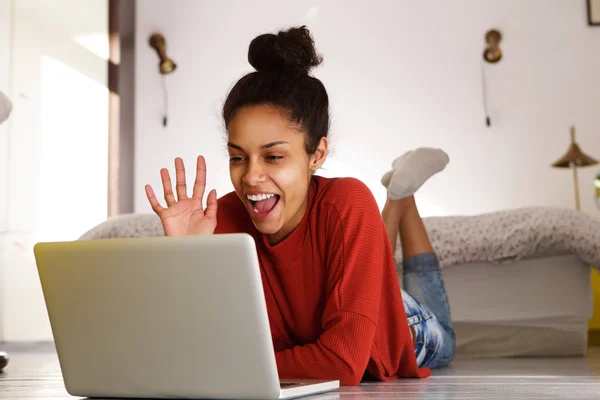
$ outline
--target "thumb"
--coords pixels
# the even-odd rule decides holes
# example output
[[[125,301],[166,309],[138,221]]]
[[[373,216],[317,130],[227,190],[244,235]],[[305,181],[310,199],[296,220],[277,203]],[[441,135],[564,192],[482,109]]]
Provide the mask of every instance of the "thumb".
[[[207,206],[205,212],[205,216],[211,219],[212,219],[216,220],[217,216],[217,212],[218,204],[216,190],[214,189],[209,192],[207,199]]]

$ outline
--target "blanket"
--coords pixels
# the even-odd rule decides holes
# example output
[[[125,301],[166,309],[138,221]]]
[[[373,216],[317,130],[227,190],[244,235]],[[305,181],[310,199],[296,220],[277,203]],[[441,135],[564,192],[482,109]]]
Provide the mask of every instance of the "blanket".
[[[502,263],[545,254],[575,254],[585,263],[595,268],[600,268],[600,221],[586,214],[569,209],[546,207],[531,207],[507,210],[471,216],[452,216],[423,218],[434,249],[437,254],[442,267],[473,262],[489,262]],[[164,232],[159,218],[154,214],[124,214],[110,219],[89,230],[80,239],[92,239],[130,237],[144,237],[163,236]],[[402,254],[400,240],[394,252],[398,263],[402,263]]]
[[[544,254],[574,254],[591,267],[600,268],[600,220],[578,211],[563,208],[547,207],[526,207],[470,216],[427,217],[423,219],[431,241],[442,267],[473,262],[492,262],[496,263],[513,262],[520,259],[538,256]],[[399,244],[396,249],[396,260],[401,262],[402,252]]]

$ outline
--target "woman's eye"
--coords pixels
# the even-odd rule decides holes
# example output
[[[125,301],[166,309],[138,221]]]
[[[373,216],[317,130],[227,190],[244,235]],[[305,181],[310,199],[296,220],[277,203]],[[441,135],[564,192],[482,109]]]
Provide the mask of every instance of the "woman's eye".
[[[282,156],[266,156],[267,160],[272,161],[276,161],[283,158]]]
[[[230,162],[233,163],[238,163],[243,161],[243,158],[238,156],[230,156]]]

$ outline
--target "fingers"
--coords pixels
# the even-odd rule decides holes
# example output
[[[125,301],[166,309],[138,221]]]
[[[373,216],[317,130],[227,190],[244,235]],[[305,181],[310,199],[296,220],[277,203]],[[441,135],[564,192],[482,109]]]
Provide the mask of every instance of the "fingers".
[[[146,195],[149,201],[154,212],[159,215],[164,209],[160,204],[158,200],[155,195],[154,191],[150,185],[146,185],[145,188]]]
[[[161,178],[163,186],[164,193],[164,197],[168,207],[176,203],[172,189],[172,185],[169,173],[167,169],[163,168],[160,172],[161,174]]]
[[[197,161],[197,168],[195,181],[193,189],[193,197],[197,198],[202,200],[204,195],[206,184],[206,164],[205,160],[203,156],[198,156]]]
[[[170,175],[166,167],[160,170],[161,177],[164,193],[164,197],[168,207],[173,205],[180,200],[187,199],[187,187],[186,182],[185,167],[182,159],[178,157],[175,159],[176,179],[176,187],[177,199],[176,201],[172,186]],[[206,183],[206,163],[203,156],[199,156],[197,160],[197,166],[196,177],[193,190],[193,197],[202,200],[204,195]],[[156,205],[158,201],[155,197]],[[214,195],[216,200],[216,191]]]
[[[211,219],[216,220],[217,216],[218,201],[217,200],[216,190],[214,189],[209,192],[207,200],[207,206],[205,210],[205,216]]]
[[[176,180],[176,186],[177,200],[187,199],[187,193],[186,182],[185,169],[183,161],[181,158],[177,157],[175,160]]]

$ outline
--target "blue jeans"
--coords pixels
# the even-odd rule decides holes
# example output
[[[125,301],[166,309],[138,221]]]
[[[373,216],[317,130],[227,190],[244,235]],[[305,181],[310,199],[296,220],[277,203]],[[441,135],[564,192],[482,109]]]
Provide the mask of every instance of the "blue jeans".
[[[402,295],[409,326],[416,339],[415,352],[419,367],[438,368],[448,365],[453,359],[455,351],[455,335],[452,325],[450,309],[444,283],[442,278],[438,259],[435,253],[423,253],[403,260],[402,265],[396,267],[403,284]]]

